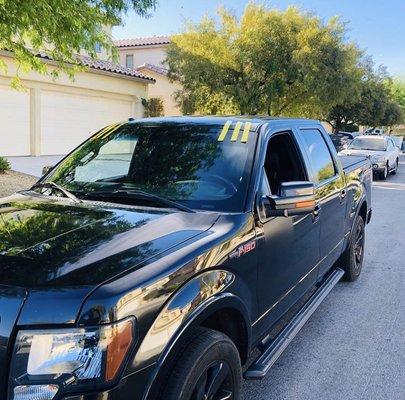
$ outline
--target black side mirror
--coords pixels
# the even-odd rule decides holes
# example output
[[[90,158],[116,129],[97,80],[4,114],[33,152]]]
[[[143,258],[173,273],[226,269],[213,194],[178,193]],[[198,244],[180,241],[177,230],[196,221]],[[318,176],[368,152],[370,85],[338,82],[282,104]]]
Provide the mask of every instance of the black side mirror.
[[[48,174],[53,168],[53,166],[44,166],[42,170],[42,176],[44,176]]]
[[[315,187],[312,182],[300,181],[295,182],[286,182],[281,184],[277,195],[267,196],[261,199],[261,206],[266,216],[266,217],[279,216],[283,216],[287,217],[297,215],[309,214],[315,210]]]

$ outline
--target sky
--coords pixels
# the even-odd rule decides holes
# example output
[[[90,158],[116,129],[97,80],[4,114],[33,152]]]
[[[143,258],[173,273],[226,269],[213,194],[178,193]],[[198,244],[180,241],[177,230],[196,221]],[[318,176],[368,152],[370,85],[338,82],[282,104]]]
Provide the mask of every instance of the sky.
[[[405,0],[267,0],[261,2],[273,8],[284,9],[290,5],[294,5],[316,14],[326,21],[332,16],[339,15],[348,25],[348,39],[353,40],[373,58],[377,65],[384,64],[391,75],[405,78]],[[205,15],[215,16],[215,13],[219,6],[224,6],[240,16],[249,0],[159,0],[159,4],[151,18],[147,19],[139,17],[133,13],[129,13],[125,18],[125,26],[113,27],[113,39],[120,39],[144,36],[171,34],[181,32],[185,21],[189,20],[197,22]]]

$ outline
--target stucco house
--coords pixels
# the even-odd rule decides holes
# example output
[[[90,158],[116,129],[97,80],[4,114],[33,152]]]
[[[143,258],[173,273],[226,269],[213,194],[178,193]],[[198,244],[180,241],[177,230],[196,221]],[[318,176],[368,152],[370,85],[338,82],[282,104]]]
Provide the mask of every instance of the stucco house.
[[[119,50],[121,64],[128,68],[134,68],[139,72],[151,77],[157,82],[149,87],[149,97],[155,97],[163,99],[164,113],[167,116],[174,116],[181,115],[181,111],[177,105],[173,96],[175,92],[181,88],[180,84],[176,82],[171,82],[168,78],[168,71],[165,65],[166,50],[170,43],[170,37],[166,36],[154,36],[150,37],[142,37],[130,39],[117,40],[113,42]]]
[[[21,76],[25,91],[17,91],[10,88],[11,77],[16,74],[17,66],[10,52],[0,50],[0,58],[7,65],[7,72],[0,71],[0,156],[53,155],[66,154],[103,126],[132,117],[143,117],[142,98],[148,98],[148,86],[154,83],[154,79],[134,69],[100,59],[96,60],[84,55],[79,56],[78,62],[88,67],[86,71],[77,73],[73,81],[63,74],[54,82],[50,77],[31,72]],[[50,69],[55,65],[46,53],[37,53],[38,57],[48,64]]]

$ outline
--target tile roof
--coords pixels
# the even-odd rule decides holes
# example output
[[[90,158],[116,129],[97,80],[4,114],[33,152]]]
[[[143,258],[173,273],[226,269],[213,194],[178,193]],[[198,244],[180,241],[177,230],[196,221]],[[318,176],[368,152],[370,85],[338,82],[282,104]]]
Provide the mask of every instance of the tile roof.
[[[155,82],[155,80],[139,72],[135,69],[127,68],[124,66],[105,60],[100,60],[94,59],[88,56],[81,55],[77,55],[77,63],[86,66],[93,69],[100,70],[108,72],[135,78],[142,79],[146,80],[150,82]],[[35,55],[41,58],[53,61],[52,58],[45,52],[39,51],[41,52],[35,52]]]
[[[137,71],[140,71],[146,69],[157,73],[162,75],[167,76],[169,71],[168,70],[168,69],[162,66],[159,66],[148,63],[144,63],[136,68]]]
[[[115,40],[114,43],[117,47],[137,47],[154,45],[158,45],[169,44],[170,42],[170,37],[168,36],[163,35],[161,36],[141,37],[129,39]]]

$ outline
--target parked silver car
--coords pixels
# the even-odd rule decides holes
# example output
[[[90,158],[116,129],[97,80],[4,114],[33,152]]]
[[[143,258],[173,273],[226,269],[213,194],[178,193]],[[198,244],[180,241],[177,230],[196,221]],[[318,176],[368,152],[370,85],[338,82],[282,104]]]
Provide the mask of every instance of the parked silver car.
[[[396,174],[398,169],[400,151],[391,136],[364,135],[362,136],[358,136],[348,145],[347,149],[342,150],[339,154],[369,157],[372,163],[373,168],[373,172],[381,178],[385,180],[390,173]]]

